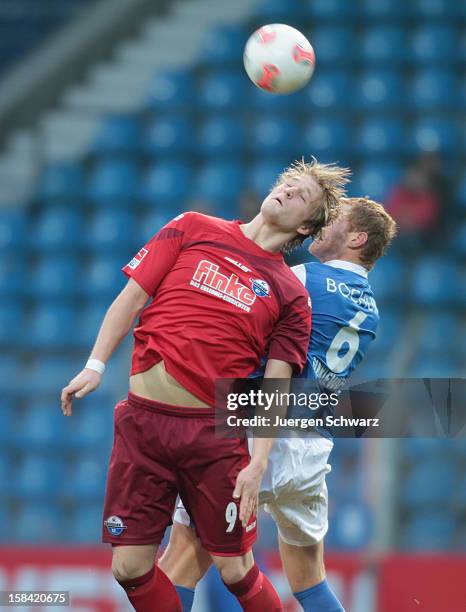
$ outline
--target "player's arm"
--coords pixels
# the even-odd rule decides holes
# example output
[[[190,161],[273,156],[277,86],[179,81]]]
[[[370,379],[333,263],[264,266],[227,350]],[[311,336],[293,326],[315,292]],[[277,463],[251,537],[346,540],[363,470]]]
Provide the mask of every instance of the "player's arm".
[[[267,466],[269,455],[275,438],[254,437],[253,446],[251,456],[251,460],[248,466],[242,470],[238,476],[233,497],[241,498],[239,517],[244,527],[248,524],[250,517],[257,513],[258,507],[258,498],[260,485],[262,478]],[[289,391],[290,381],[293,369],[291,364],[281,360],[273,359],[269,359],[266,364],[263,387],[267,387],[267,383],[266,379],[274,379],[274,388],[276,388],[278,383],[280,393],[286,393]],[[275,415],[280,409],[280,407],[272,407],[271,413]]]
[[[148,300],[149,296],[135,280],[129,279],[128,283],[110,306],[104,318],[93,349],[90,356],[90,360],[97,360],[97,363],[106,363],[122,340],[128,333]],[[99,372],[86,366],[62,391],[61,400],[63,414],[69,417],[72,413],[72,399],[74,394],[77,398],[82,398],[99,386],[103,372]]]

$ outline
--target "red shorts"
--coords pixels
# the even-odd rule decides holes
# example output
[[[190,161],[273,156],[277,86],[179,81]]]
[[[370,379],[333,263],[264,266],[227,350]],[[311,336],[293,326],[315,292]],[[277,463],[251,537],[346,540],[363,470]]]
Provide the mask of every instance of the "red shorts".
[[[103,542],[122,545],[145,544],[160,544],[166,529],[171,523],[178,493],[194,522],[202,545],[207,551],[220,555],[242,555],[249,551],[256,538],[256,517],[252,517],[247,527],[243,528],[239,518],[239,502],[232,497],[238,473],[250,462],[246,439],[222,438],[215,434],[215,413],[213,408],[187,408],[168,405],[138,397],[130,393],[127,400],[120,401],[115,407],[114,426],[114,442],[108,474],[104,511]]]

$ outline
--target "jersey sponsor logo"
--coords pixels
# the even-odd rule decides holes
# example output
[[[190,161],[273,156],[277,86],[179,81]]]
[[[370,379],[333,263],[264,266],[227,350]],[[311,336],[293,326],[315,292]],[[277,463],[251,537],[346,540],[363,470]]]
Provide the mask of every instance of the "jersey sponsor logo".
[[[148,249],[145,247],[143,247],[128,264],[128,268],[129,267],[133,270],[137,268],[144,258],[148,253]]]
[[[249,312],[256,299],[255,293],[248,287],[239,281],[239,277],[235,274],[228,276],[219,272],[219,266],[207,260],[201,260],[198,265],[190,283],[193,286],[231,303],[241,309]]]
[[[127,527],[124,524],[121,518],[117,516],[111,516],[105,520],[104,524],[109,532],[113,536],[120,536]]]
[[[226,260],[235,265],[245,272],[247,273],[252,271],[250,269],[243,264],[227,256],[225,256],[225,260]]]
[[[253,522],[246,526],[245,529],[245,530],[247,533],[254,529],[256,526],[256,521],[253,521]]]
[[[252,288],[255,294],[259,297],[270,297],[270,289],[269,285],[265,280],[259,279],[251,279]]]

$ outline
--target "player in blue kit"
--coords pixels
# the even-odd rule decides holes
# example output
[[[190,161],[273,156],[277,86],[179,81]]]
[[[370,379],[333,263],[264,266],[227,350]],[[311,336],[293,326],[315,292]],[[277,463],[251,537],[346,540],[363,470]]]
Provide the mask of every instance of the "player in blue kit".
[[[381,205],[366,198],[349,198],[342,201],[342,210],[337,220],[323,231],[322,237],[312,243],[309,250],[320,262],[297,265],[292,269],[308,290],[312,301],[312,331],[304,377],[314,379],[320,390],[338,391],[343,388],[355,367],[359,364],[375,336],[379,317],[377,307],[368,279],[368,274],[396,234],[396,224]],[[329,429],[318,429],[305,437],[280,438],[275,441],[261,486],[259,501],[272,516],[278,528],[280,553],[284,569],[295,597],[306,612],[336,612],[344,609],[327,584],[323,556],[323,541],[328,528],[328,500],[325,476],[330,470],[328,460],[333,444]],[[182,595],[185,611],[190,609],[195,586],[212,562],[201,548],[184,507],[178,507],[169,545],[159,563]],[[294,406],[289,409],[289,417],[322,417],[329,408],[322,408],[309,415],[309,408]]]

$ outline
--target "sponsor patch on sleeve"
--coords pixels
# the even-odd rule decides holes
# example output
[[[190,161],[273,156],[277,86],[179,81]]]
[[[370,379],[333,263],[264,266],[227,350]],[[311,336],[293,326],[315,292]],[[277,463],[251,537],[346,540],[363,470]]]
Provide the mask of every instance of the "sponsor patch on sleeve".
[[[128,264],[128,268],[129,267],[133,270],[137,268],[147,254],[149,250],[145,247],[143,247]]]

